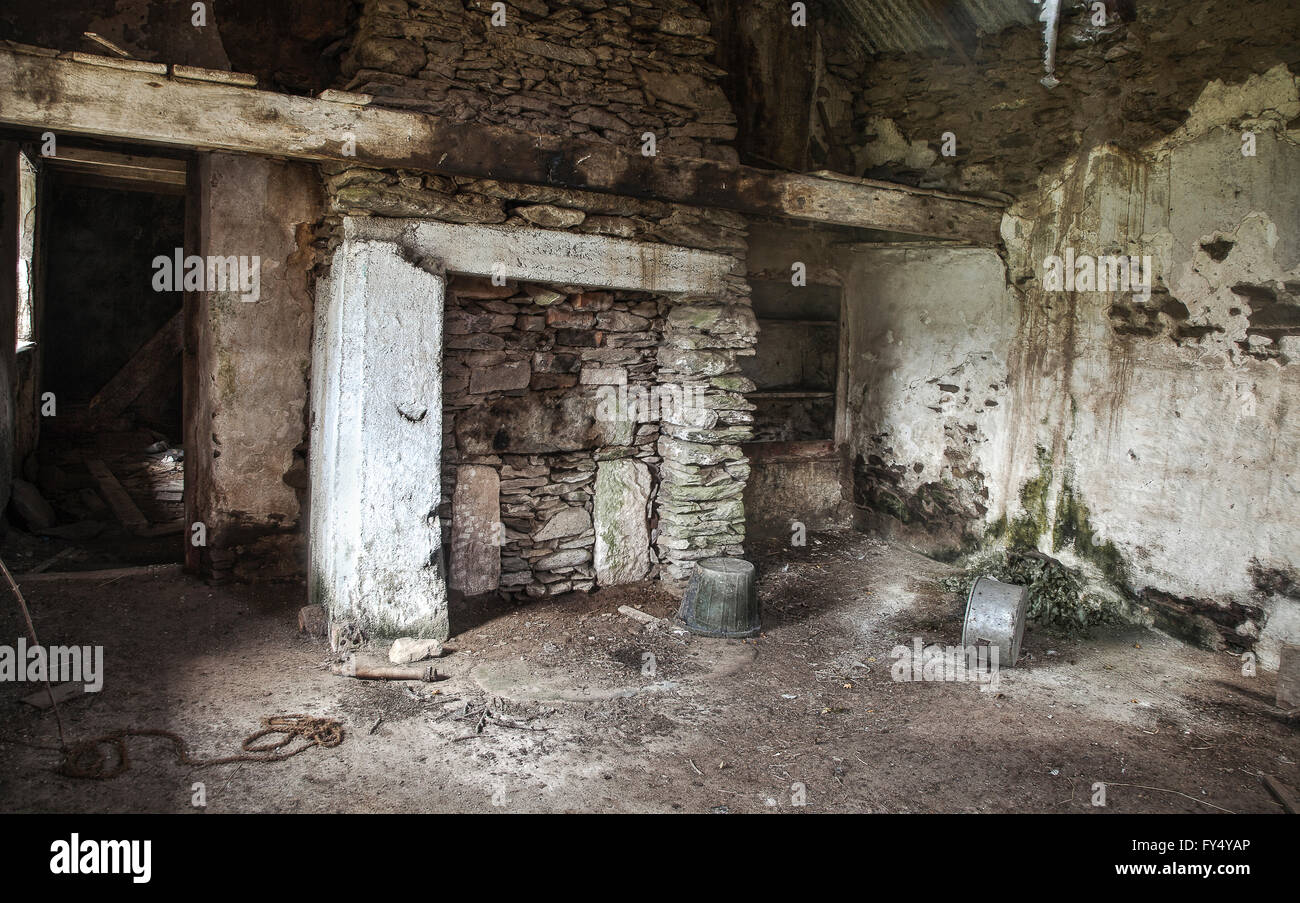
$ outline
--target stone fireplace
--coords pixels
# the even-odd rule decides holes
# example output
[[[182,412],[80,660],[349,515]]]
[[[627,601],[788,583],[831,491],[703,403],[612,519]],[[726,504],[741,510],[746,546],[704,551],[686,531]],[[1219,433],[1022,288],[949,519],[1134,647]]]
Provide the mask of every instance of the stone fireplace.
[[[449,588],[469,593],[495,591],[537,597],[644,579],[652,574],[653,489],[658,471],[658,425],[633,400],[647,397],[656,380],[656,355],[668,302],[645,292],[587,290],[459,276],[450,279],[444,322],[444,389],[443,506],[440,512],[450,546]]]
[[[678,587],[697,558],[743,552],[743,491],[749,468],[739,449],[751,421],[735,356],[752,352],[756,326],[750,310],[727,295],[735,257],[663,244],[540,229],[370,217],[344,217],[330,272],[320,283],[316,323],[312,423],[311,592],[336,621],[353,622],[372,635],[447,635],[447,591],[534,598],[656,578]]]

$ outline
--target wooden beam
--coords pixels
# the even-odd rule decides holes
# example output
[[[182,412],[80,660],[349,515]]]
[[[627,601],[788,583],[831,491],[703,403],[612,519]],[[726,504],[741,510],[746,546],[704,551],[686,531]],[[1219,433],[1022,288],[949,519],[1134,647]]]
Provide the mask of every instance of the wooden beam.
[[[91,419],[112,419],[126,409],[182,351],[183,316],[178,310],[130,359],[91,400],[88,406],[88,413]]]
[[[176,78],[122,66],[126,62],[105,57],[105,66],[16,48],[0,46],[0,124],[170,146],[453,174],[654,199],[696,206],[994,245],[998,242],[1002,207],[995,202],[874,181],[773,172],[717,161],[664,155],[649,157],[602,142],[535,134],[491,125],[452,122],[433,116],[356,103],[306,98],[233,85]]]

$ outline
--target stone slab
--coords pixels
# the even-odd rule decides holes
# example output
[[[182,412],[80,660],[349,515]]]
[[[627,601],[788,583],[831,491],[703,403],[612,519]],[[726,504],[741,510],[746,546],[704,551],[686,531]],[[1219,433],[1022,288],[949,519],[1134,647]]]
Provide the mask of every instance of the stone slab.
[[[734,264],[730,256],[669,245],[640,242],[614,237],[532,229],[383,217],[344,217],[344,235],[351,240],[376,239],[402,244],[417,256],[429,256],[439,260],[448,272],[485,276],[499,275],[511,280],[664,293],[713,294],[724,289],[724,277]]]
[[[650,469],[636,460],[622,459],[602,462],[598,465],[595,483],[594,517],[595,539],[595,566],[598,583],[605,586],[636,582],[646,579],[650,570],[650,544],[647,509],[651,488]]]
[[[448,634],[446,587],[442,569],[441,530],[436,513],[440,497],[443,278],[411,264],[397,247],[383,242],[345,241],[335,253],[330,278],[320,283],[313,354],[312,466],[309,587],[312,601],[325,607],[332,625],[351,621],[372,637],[446,638]]]
[[[449,585],[453,589],[472,595],[495,591],[499,585],[501,570],[500,541],[504,531],[500,521],[500,478],[495,468],[481,465],[464,465],[457,468],[456,484],[453,496]]]

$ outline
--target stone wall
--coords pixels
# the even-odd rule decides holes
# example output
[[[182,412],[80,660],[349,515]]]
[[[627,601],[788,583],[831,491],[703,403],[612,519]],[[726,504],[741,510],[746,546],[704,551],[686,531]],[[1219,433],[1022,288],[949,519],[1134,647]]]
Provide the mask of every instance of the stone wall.
[[[735,153],[727,144],[735,135],[735,118],[718,82],[724,71],[712,62],[715,47],[709,19],[696,4],[682,0],[639,0],[629,3],[607,3],[602,0],[517,0],[507,6],[504,24],[494,24],[492,3],[482,0],[366,0],[351,49],[343,64],[345,89],[374,95],[376,103],[440,115],[451,120],[497,124],[545,134],[607,140],[629,150],[641,148],[643,132],[655,134],[659,152],[734,161]]]
[[[599,532],[600,485],[608,486],[610,503],[630,510],[639,494],[654,498],[646,536],[654,543],[660,580],[680,586],[699,557],[743,554],[745,460],[740,448],[752,420],[737,356],[752,353],[756,332],[745,279],[746,219],[735,213],[596,193],[452,176],[338,166],[321,167],[335,226],[340,215],[414,218],[599,235],[719,252],[735,261],[717,291],[706,295],[644,295],[590,291],[545,280],[486,289],[482,280],[453,287],[448,333],[448,433],[443,513],[452,517],[450,544],[455,572],[457,478],[483,481],[481,491],[460,490],[466,525],[476,525],[474,499],[497,481],[502,514],[500,585],[509,592],[540,595],[590,587],[612,546]],[[678,0],[643,0],[632,4],[527,2],[509,5],[505,27],[492,25],[490,2],[373,0],[365,5],[344,70],[351,77],[340,87],[374,95],[374,103],[547,133],[602,139],[639,152],[642,132],[655,133],[658,153],[733,160],[734,117],[718,84],[709,21],[696,5]],[[547,446],[550,421],[589,417],[600,381],[622,378],[634,389],[658,390],[657,402],[683,396],[690,404],[660,404],[652,422],[604,424],[572,449]],[[521,414],[520,426],[501,450],[483,445]],[[483,536],[463,539],[483,554]],[[639,572],[639,561],[619,576]]]
[[[325,172],[336,213],[383,213],[459,222],[472,221],[534,231],[539,227],[720,251],[733,261],[714,294],[661,296],[585,291],[555,283],[495,287],[487,280],[461,281],[448,329],[449,435],[444,450],[458,466],[446,474],[452,522],[449,547],[456,554],[455,486],[466,467],[491,467],[498,480],[503,522],[500,586],[534,596],[587,587],[600,570],[602,537],[588,538],[582,515],[568,513],[549,531],[546,526],[563,505],[596,515],[602,468],[610,475],[610,498],[621,495],[620,508],[635,507],[631,497],[655,493],[653,533],[661,581],[681,586],[698,558],[743,554],[744,512],[741,498],[748,472],[739,444],[748,437],[751,407],[743,396],[753,385],[740,374],[738,355],[752,354],[756,331],[744,274],[745,221],[735,214],[560,189],[352,168]],[[595,416],[596,387],[625,373],[630,387],[656,391],[654,424],[592,423],[596,433],[570,450],[546,445],[553,423],[528,404],[529,416],[514,426],[522,393],[538,395],[582,423]],[[491,447],[502,427],[511,434],[504,457]],[[613,463],[624,457],[637,459],[645,474]],[[642,569],[610,567],[622,579]],[[663,403],[680,396],[690,404]]]

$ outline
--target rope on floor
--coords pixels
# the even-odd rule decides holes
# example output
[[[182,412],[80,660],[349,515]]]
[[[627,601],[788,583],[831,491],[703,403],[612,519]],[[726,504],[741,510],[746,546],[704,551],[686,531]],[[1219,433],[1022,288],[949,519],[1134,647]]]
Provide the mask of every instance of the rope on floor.
[[[117,777],[130,768],[126,739],[130,737],[158,737],[171,741],[178,764],[196,768],[245,762],[266,763],[283,761],[315,747],[332,748],[341,744],[345,736],[342,723],[334,719],[295,714],[270,716],[262,719],[263,728],[245,738],[242,744],[243,753],[214,759],[196,759],[191,756],[184,739],[174,732],[160,729],[134,728],[118,730],[77,743],[66,749],[59,773],[67,777],[84,779],[105,780]],[[283,751],[296,739],[303,740],[302,745]],[[261,739],[277,734],[282,735],[279,739],[261,743]]]
[[[299,714],[267,716],[262,719],[262,729],[246,737],[242,744],[243,753],[214,759],[200,760],[192,757],[183,738],[174,732],[160,729],[128,728],[110,732],[91,739],[70,744],[66,740],[60,707],[46,675],[45,685],[55,714],[63,759],[58,772],[70,778],[105,780],[119,776],[131,767],[126,744],[127,737],[160,737],[172,743],[177,763],[196,768],[245,762],[266,763],[283,761],[315,747],[332,748],[342,744],[345,735],[341,721]],[[0,559],[0,571],[17,600],[34,647],[40,646],[26,600],[5,564]],[[284,751],[296,739],[303,740],[303,745]],[[277,740],[259,743],[264,737],[284,735]],[[4,740],[30,746],[35,744]]]

